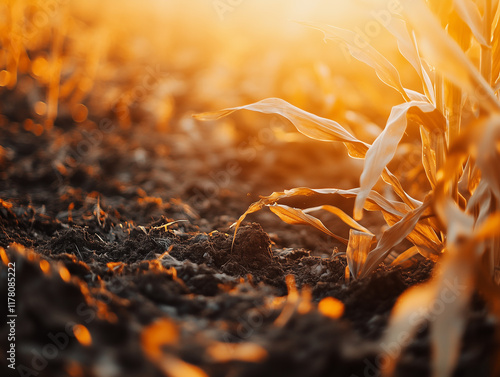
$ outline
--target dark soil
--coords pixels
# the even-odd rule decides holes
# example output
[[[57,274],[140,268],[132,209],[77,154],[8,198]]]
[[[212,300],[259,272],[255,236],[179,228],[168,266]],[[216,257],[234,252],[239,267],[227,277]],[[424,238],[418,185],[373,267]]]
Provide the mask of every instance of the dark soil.
[[[367,279],[345,283],[345,257],[330,257],[335,246],[344,251],[343,246],[308,228],[287,226],[263,212],[242,225],[235,240],[229,227],[257,195],[287,188],[281,165],[291,164],[316,186],[318,173],[299,166],[317,166],[320,158],[309,152],[293,165],[302,145],[295,145],[292,153],[280,144],[266,146],[278,159],[270,167],[264,154],[249,165],[243,159],[198,145],[187,145],[183,133],[159,134],[152,130],[117,130],[80,155],[74,153],[84,142],[81,130],[67,125],[37,137],[11,121],[0,130],[0,246],[6,249],[0,271],[0,296],[7,302],[7,260],[15,264],[16,376],[197,376],[200,370],[211,376],[379,376],[381,359],[375,352],[396,299],[408,287],[428,280],[434,265],[426,260],[406,270],[382,266]],[[490,355],[494,346],[493,327],[479,298],[471,312],[461,356],[455,376],[490,376]],[[430,352],[427,329],[422,330],[401,357],[397,376],[428,376]],[[286,306],[286,275],[293,275],[299,291],[312,293],[310,310],[292,310],[288,319],[275,322]],[[344,315],[336,321],[318,312],[317,303],[326,297],[335,297],[345,305]],[[228,344],[255,344],[266,353],[251,361]],[[2,377],[12,371],[6,367],[8,326],[1,325],[0,340]],[[73,330],[77,323],[89,330],[92,344],[85,344]],[[242,169],[228,178],[219,173],[228,171],[228,161]],[[219,345],[227,345],[224,358],[212,350]],[[0,307],[1,319],[7,318],[5,301]]]

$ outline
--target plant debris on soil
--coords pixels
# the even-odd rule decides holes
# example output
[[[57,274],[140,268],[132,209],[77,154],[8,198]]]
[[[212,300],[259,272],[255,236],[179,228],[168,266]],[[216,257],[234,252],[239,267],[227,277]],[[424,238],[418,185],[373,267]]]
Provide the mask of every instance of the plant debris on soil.
[[[11,120],[0,136],[0,247],[4,248],[0,278],[1,297],[7,298],[7,263],[15,263],[15,331],[17,376],[38,376],[378,376],[383,362],[374,346],[381,338],[392,308],[400,294],[409,287],[426,281],[432,275],[433,263],[425,260],[407,269],[382,266],[367,279],[345,282],[345,256],[332,256],[333,249],[342,245],[328,244],[323,236],[306,228],[290,226],[268,220],[264,214],[241,226],[233,245],[233,230],[229,228],[253,198],[239,198],[240,187],[250,183],[247,171],[235,176],[221,188],[193,203],[193,192],[204,185],[191,155],[180,148],[175,136],[151,133],[142,139],[140,129],[120,132],[94,146],[83,161],[71,164],[62,157],[79,137],[74,127],[58,127],[38,137]],[[493,324],[487,316],[484,303],[477,297],[474,302],[455,376],[489,376],[491,356],[494,347]],[[402,355],[396,376],[425,376],[430,374],[428,329],[424,327]],[[341,318],[332,318],[318,309],[318,302],[331,296],[344,304]],[[9,327],[3,325],[0,331],[1,367],[8,374],[6,356]],[[0,306],[1,319],[8,318],[6,302]],[[227,161],[214,159],[214,172]],[[385,345],[389,351],[401,352],[399,345]],[[266,161],[256,160],[255,164],[265,165]],[[288,152],[291,161],[296,150]]]

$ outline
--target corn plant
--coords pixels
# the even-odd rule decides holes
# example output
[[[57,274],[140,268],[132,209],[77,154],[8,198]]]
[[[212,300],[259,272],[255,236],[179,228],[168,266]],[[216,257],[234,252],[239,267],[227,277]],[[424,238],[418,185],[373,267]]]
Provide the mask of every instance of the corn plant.
[[[448,0],[444,1],[400,0],[401,9],[385,26],[397,42],[400,53],[413,66],[423,86],[420,92],[403,87],[397,68],[376,49],[354,32],[328,25],[304,23],[323,32],[326,39],[339,41],[345,45],[353,57],[371,66],[381,81],[399,92],[404,102],[393,107],[384,129],[371,145],[359,139],[337,122],[314,115],[274,97],[248,105],[195,115],[200,120],[214,120],[243,109],[268,114],[278,114],[291,122],[299,132],[315,140],[344,143],[350,157],[365,160],[359,187],[347,190],[333,188],[317,189],[303,187],[273,193],[252,204],[235,224],[235,235],[246,215],[267,207],[284,221],[291,224],[308,224],[347,244],[348,269],[353,278],[365,278],[386,258],[395,245],[406,239],[414,245],[399,255],[394,262],[408,261],[418,254],[438,262],[434,275],[429,282],[409,289],[398,299],[382,344],[392,344],[397,352],[387,353],[389,362],[384,365],[384,372],[393,372],[399,356],[421,324],[430,321],[434,376],[450,376],[457,361],[471,296],[476,289],[485,297],[491,313],[500,318],[500,297],[497,282],[500,259],[500,22],[499,2],[491,0]],[[418,124],[421,141],[421,164],[431,189],[420,200],[413,198],[387,166],[393,158],[409,124]],[[292,208],[278,203],[283,198],[316,194],[333,194],[356,198],[353,217],[330,205],[304,209]],[[348,240],[336,235],[311,213],[319,210],[332,212],[352,228]],[[363,210],[381,212],[388,226],[378,237],[357,222],[363,217]],[[438,302],[451,283],[456,289],[452,300],[448,300],[441,314],[430,316],[432,308]],[[389,200],[373,189],[380,178],[392,187],[398,200]],[[499,373],[500,362],[496,363],[493,373]]]

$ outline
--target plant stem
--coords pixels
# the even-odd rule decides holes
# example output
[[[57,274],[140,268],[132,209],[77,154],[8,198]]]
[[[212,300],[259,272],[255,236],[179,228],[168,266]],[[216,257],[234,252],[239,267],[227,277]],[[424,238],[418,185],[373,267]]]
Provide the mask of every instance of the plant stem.
[[[493,15],[492,10],[492,0],[485,0],[485,8],[483,18],[483,33],[488,43],[488,46],[481,45],[480,63],[480,70],[482,75],[489,84],[492,85],[492,62],[491,45],[492,23],[492,19]]]
[[[437,132],[430,135],[433,148],[436,154],[436,171],[439,171],[443,166],[445,161],[446,141],[447,135]],[[443,76],[439,73],[435,71],[435,86],[436,104],[436,108],[446,117],[447,115],[445,103],[445,95],[444,91],[445,81]]]
[[[445,112],[443,86],[444,81],[443,77],[439,72],[435,71],[434,70],[435,78],[435,84],[436,108],[444,115],[446,115]]]

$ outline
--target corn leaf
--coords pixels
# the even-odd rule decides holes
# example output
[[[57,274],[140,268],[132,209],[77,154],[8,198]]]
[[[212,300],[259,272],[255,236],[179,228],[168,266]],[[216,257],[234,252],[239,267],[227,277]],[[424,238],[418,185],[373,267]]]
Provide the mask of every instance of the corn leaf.
[[[360,191],[356,199],[354,213],[354,217],[359,220],[362,216],[362,210],[366,197],[378,180],[387,165],[394,156],[398,145],[407,127],[407,120],[406,116],[409,109],[416,106],[424,112],[431,112],[435,110],[434,106],[427,102],[411,102],[405,103],[393,107],[385,128],[382,132],[376,139],[366,154],[364,166],[360,179]]]
[[[345,144],[351,157],[359,158],[363,158],[369,146],[369,145],[359,140],[342,127],[339,123],[325,118],[320,117],[300,109],[283,100],[276,98],[268,98],[252,104],[220,110],[215,112],[203,113],[194,115],[195,118],[201,120],[215,120],[226,116],[236,111],[245,109],[266,114],[275,114],[280,115],[289,120],[296,127],[298,131],[312,139],[323,141],[339,141]]]
[[[264,196],[258,201],[250,205],[249,207],[232,226],[235,230],[234,231],[233,245],[238,230],[247,215],[258,211],[267,206],[271,206],[282,199],[298,196],[309,196],[319,194],[327,194],[325,195],[337,194],[347,198],[353,198],[359,193],[359,188],[346,190],[330,188],[326,189],[313,189],[305,187],[301,187],[283,191],[284,192],[275,192],[268,196]],[[389,225],[393,225],[400,221],[402,217],[410,211],[410,207],[402,202],[388,200],[373,190],[369,194],[365,203],[365,209],[371,211],[381,211]],[[434,232],[433,228],[421,223],[417,223],[414,230],[407,238],[412,242],[420,247],[435,251],[436,254],[441,248],[439,239]]]
[[[499,18],[500,12],[497,12],[494,25],[492,40],[492,57],[496,57],[500,56],[500,25]],[[493,81],[497,86],[500,82],[500,59],[494,58],[492,62],[492,75]]]
[[[415,263],[411,260],[417,255],[419,255],[419,251],[417,247],[413,246],[411,247],[400,254],[391,262],[391,266],[401,266],[405,268],[413,265]]]
[[[427,96],[423,94],[413,90],[409,89],[405,89],[406,92],[411,101],[429,102],[430,103],[431,102]]]
[[[269,209],[279,217],[283,222],[290,224],[294,224],[309,225],[333,237],[342,243],[346,244],[349,242],[344,238],[336,235],[326,228],[322,222],[317,218],[306,213],[300,209],[278,204],[269,205]]]
[[[406,204],[412,209],[416,208],[422,204],[421,202],[413,198],[405,192],[399,180],[389,171],[387,167],[385,167],[381,177],[382,177],[383,181],[391,185],[394,191],[403,201]]]
[[[420,132],[422,143],[422,164],[424,168],[425,173],[430,184],[432,189],[436,186],[436,160],[435,151],[431,147],[431,141],[429,133],[422,125],[420,128]]]
[[[366,259],[366,262],[363,266],[360,276],[362,277],[366,276],[376,268],[388,255],[392,247],[396,246],[412,232],[424,211],[429,207],[431,201],[427,201],[420,207],[407,213],[403,218],[384,232],[377,245],[369,254]]]
[[[368,234],[373,235],[373,233],[366,228],[361,225],[340,209],[337,207],[330,205],[324,205],[305,209],[303,213],[308,213],[314,211],[320,210],[324,210],[334,214],[339,217],[342,221],[351,227],[357,230]]]
[[[427,223],[426,220],[421,219],[415,226],[412,232],[405,237],[415,245],[418,245],[419,250],[424,257],[434,259],[439,255],[443,247],[442,242],[437,235],[435,230],[440,228]],[[388,212],[382,212],[383,216],[386,222],[389,226],[393,226],[401,220],[401,216],[394,215]],[[426,215],[425,211],[422,216],[422,217]]]

